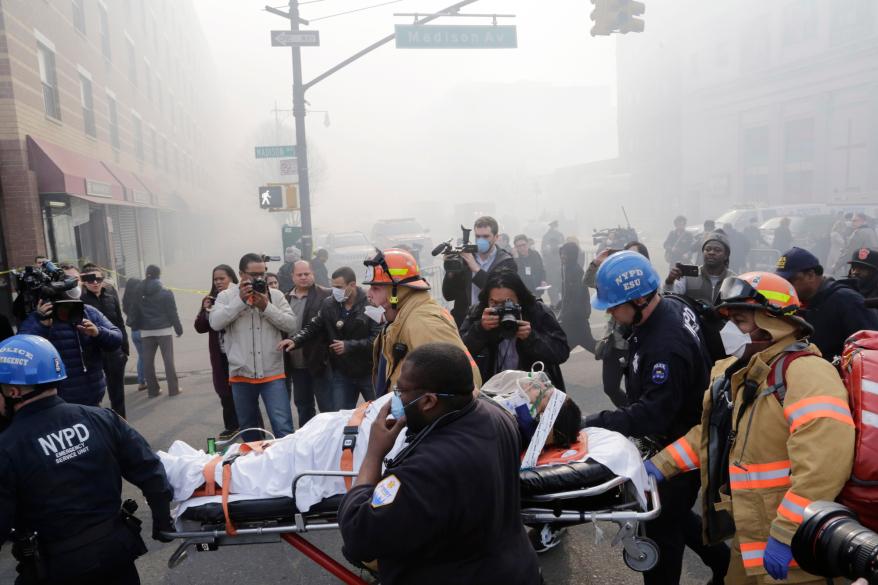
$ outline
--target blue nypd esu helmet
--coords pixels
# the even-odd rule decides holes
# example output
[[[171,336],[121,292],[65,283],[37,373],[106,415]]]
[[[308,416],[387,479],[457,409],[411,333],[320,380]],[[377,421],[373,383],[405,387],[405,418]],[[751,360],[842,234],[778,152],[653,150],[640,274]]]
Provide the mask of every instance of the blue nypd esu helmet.
[[[56,382],[63,380],[67,377],[64,365],[56,348],[46,339],[35,335],[19,334],[0,342],[0,384],[28,386]]]
[[[598,310],[605,310],[646,296],[657,291],[660,285],[660,278],[648,259],[640,253],[632,251],[622,251],[610,255],[601,265],[596,276],[597,297],[592,301],[592,306]]]

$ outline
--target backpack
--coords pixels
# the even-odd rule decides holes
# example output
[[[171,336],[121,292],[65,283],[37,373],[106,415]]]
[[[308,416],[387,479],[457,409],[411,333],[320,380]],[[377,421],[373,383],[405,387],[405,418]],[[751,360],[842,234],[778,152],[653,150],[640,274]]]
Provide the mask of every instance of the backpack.
[[[868,331],[862,330],[847,339],[838,365],[843,382],[848,392],[850,410],[854,420],[856,432],[854,461],[851,477],[845,485],[837,498],[838,502],[854,511],[863,525],[874,530],[878,530],[878,331]],[[796,358],[811,354],[804,343],[796,343],[784,350],[784,354],[773,365],[766,383],[775,393],[779,401],[783,404],[786,390],[784,379],[788,367]]]

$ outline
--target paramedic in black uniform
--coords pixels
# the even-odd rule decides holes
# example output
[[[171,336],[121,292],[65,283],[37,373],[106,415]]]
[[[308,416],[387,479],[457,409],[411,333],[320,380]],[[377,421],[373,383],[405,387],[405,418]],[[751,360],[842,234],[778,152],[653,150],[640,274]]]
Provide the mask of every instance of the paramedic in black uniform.
[[[601,266],[596,276],[597,296],[592,307],[606,311],[620,324],[632,326],[625,376],[629,405],[621,409],[596,413],[585,418],[585,426],[609,429],[630,437],[649,439],[659,450],[701,422],[702,396],[709,385],[712,363],[697,316],[684,302],[675,298],[663,298],[659,293],[660,279],[647,258],[634,251],[623,251],[610,256]],[[700,478],[698,473],[685,473],[658,485],[662,508],[660,518],[646,524],[646,534],[659,545],[660,558],[657,567],[643,574],[645,585],[673,585],[679,583],[684,547],[688,544],[714,572],[714,584],[721,583],[728,567],[729,551],[726,546],[708,547],[701,544],[700,521],[691,511],[699,490]]]
[[[57,383],[67,376],[59,354],[49,341],[33,335],[16,335],[0,343],[0,386],[11,423],[0,439],[0,544],[6,541],[14,527],[13,552],[19,562],[17,584],[88,585],[127,585],[140,583],[134,560],[147,551],[139,533],[139,521],[121,513],[122,478],[140,487],[153,513],[153,538],[164,540],[157,531],[174,531],[169,511],[172,491],[161,463],[144,438],[111,410],[67,403],[57,396]],[[36,559],[31,551],[34,547],[24,538],[35,533],[39,552]]]
[[[430,343],[417,348],[405,358],[392,402],[385,405],[372,427],[367,452],[354,485],[342,502],[338,517],[347,558],[357,561],[377,560],[381,585],[412,584],[528,585],[541,583],[538,561],[521,522],[519,475],[521,442],[515,421],[503,410],[473,396],[474,387],[469,358],[459,347],[444,343]],[[406,447],[387,465],[382,475],[382,462],[407,424]],[[386,418],[393,411],[396,420]]]

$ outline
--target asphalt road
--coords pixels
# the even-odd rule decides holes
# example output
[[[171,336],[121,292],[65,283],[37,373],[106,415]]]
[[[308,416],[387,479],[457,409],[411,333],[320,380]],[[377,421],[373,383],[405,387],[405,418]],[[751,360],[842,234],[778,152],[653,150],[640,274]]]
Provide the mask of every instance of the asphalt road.
[[[176,569],[168,569],[167,562],[177,545],[157,543],[147,539],[150,552],[137,562],[144,585],[170,584],[249,585],[260,583],[327,585],[340,582],[285,543],[278,543],[224,548],[219,551],[194,553]],[[133,385],[127,387],[127,406],[130,423],[144,435],[156,449],[166,449],[173,440],[180,439],[197,446],[204,445],[206,437],[215,436],[222,429],[219,403],[212,389],[207,354],[207,338],[187,328],[186,335],[177,341],[177,366],[181,374],[182,395],[174,398],[164,395],[150,400]],[[642,582],[641,577],[627,568],[622,561],[621,546],[612,547],[610,543],[615,533],[615,525],[602,524],[603,536],[600,542],[593,526],[587,525],[570,529],[562,545],[540,557],[547,584],[634,584]],[[562,368],[569,391],[585,413],[611,407],[600,387],[600,364],[588,353],[578,350]],[[307,539],[340,561],[341,543],[338,532],[308,534]],[[689,585],[707,582],[710,575],[697,559],[687,553],[683,583]],[[0,553],[0,583],[12,583],[15,575],[14,562],[6,545]],[[125,483],[125,497],[133,497],[142,504],[138,514],[144,521],[144,534],[148,536],[151,530],[148,510],[139,491]],[[195,299],[179,299],[182,314],[195,314]]]

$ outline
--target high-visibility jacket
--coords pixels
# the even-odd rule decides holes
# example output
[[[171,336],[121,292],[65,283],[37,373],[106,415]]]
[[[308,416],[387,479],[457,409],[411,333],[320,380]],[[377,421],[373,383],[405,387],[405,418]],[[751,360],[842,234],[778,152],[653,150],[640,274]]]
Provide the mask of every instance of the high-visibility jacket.
[[[730,511],[735,523],[735,537],[740,546],[748,576],[765,574],[763,555],[769,536],[788,545],[802,520],[803,508],[813,501],[835,499],[850,476],[854,452],[854,423],[849,409],[847,392],[835,368],[821,357],[814,345],[807,347],[813,354],[791,360],[784,378],[787,391],[783,400],[768,387],[767,380],[774,364],[797,339],[790,335],[752,357],[747,365],[731,375],[733,411],[732,421],[739,421],[728,459],[728,482],[720,488],[721,501],[712,504],[715,509]],[[709,389],[705,394],[702,422],[654,457],[652,461],[667,478],[683,472],[701,469],[703,506],[708,514],[710,488],[708,471],[709,441],[712,400]],[[732,357],[716,363],[711,375],[712,380],[725,376],[737,359]],[[744,405],[744,387],[747,380],[757,388],[754,400]],[[795,582],[808,576],[792,562],[789,580]]]

